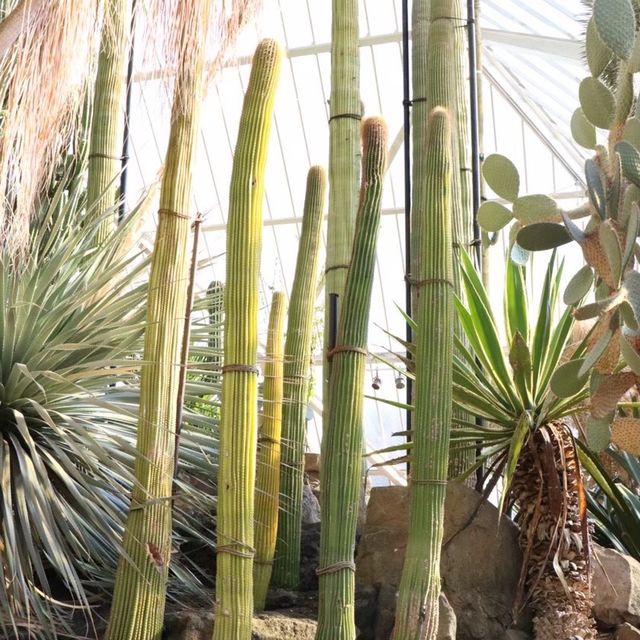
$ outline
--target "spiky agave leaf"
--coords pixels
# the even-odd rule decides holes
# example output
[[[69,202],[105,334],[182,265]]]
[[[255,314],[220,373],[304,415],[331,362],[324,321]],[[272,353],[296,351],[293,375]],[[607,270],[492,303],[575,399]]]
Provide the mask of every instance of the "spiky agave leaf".
[[[0,602],[0,629],[6,638],[27,624],[33,637],[51,638],[68,628],[68,600],[85,608],[91,595],[112,587],[128,495],[133,485],[133,466],[146,290],[146,262],[138,256],[119,256],[119,246],[135,224],[135,216],[108,241],[96,249],[86,228],[80,227],[82,198],[60,188],[33,230],[28,257],[18,266],[6,251],[0,257],[0,288],[3,304],[0,313]],[[217,460],[213,434],[214,420],[188,413],[186,418],[196,425],[184,432],[182,466],[183,476],[210,473]],[[178,504],[179,535],[186,535],[193,527],[191,500],[187,494]],[[208,344],[200,326],[193,333],[198,344]],[[177,567],[183,581],[189,581],[189,568]],[[200,392],[193,383],[187,393],[192,397]],[[177,492],[188,492],[184,478]]]

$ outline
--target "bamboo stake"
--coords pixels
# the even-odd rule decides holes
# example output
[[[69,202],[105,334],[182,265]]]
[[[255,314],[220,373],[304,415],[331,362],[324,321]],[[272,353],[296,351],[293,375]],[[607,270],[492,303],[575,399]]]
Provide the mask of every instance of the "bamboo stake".
[[[326,175],[322,167],[314,166],[308,172],[301,236],[291,297],[285,348],[283,425],[282,429],[281,494],[282,507],[279,512],[277,546],[272,583],[283,588],[294,589],[298,587],[300,572],[300,549],[304,471],[304,454],[306,415],[315,308],[316,288],[323,213],[326,189]]]
[[[409,535],[397,606],[393,640],[436,640],[438,625],[438,605],[440,590],[440,561],[449,452],[449,440],[452,406],[453,308],[453,265],[451,239],[451,193],[452,173],[451,126],[448,113],[443,108],[435,108],[430,114],[427,135],[427,144],[423,151],[427,160],[421,211],[426,219],[420,225],[421,235],[413,239],[423,258],[421,270],[414,275],[417,349],[416,353],[415,408]]]
[[[207,25],[211,3],[207,0],[192,0],[189,6],[190,12],[183,22],[183,39],[192,43],[197,53],[191,52],[188,65],[182,58],[176,81],[170,135],[160,196],[159,221],[152,260],[144,351],[144,364],[142,368],[137,449],[139,454],[135,462],[135,484],[125,530],[122,555],[117,570],[112,609],[106,636],[110,640],[158,640],[163,626],[166,588],[171,550],[171,506],[180,351],[186,301],[189,217],[192,177],[191,170],[195,155],[201,102],[204,89],[203,74]]]
[[[224,296],[225,323],[218,492],[217,537],[216,613],[213,640],[250,640],[253,609],[254,502],[257,432],[257,371],[256,366],[259,269],[262,231],[262,206],[267,149],[273,108],[282,55],[277,43],[272,40],[263,40],[256,49],[242,112],[232,171],[227,232],[226,277]]]
[[[258,447],[256,473],[255,508],[255,546],[256,552],[254,562],[254,610],[259,611],[264,609],[273,563],[277,532],[279,501],[282,414],[283,410],[284,322],[286,313],[286,302],[284,292],[274,292],[272,299],[267,340],[263,392],[263,419],[258,438]]]
[[[356,632],[354,618],[354,552],[357,518],[362,479],[362,465],[364,378],[369,317],[383,181],[386,159],[386,126],[380,118],[368,118],[363,125],[363,161],[360,199],[353,250],[345,288],[343,309],[333,354],[329,418],[324,424],[321,454],[321,516],[322,520],[319,577],[319,616],[316,640],[354,640]]]

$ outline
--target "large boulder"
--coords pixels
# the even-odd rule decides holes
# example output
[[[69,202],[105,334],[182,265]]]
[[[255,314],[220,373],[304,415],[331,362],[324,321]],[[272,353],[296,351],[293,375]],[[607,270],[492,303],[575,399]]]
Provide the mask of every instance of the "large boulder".
[[[601,623],[607,625],[616,625],[624,623],[629,623],[636,627],[640,626],[640,563],[633,558],[611,549],[606,549],[594,544],[593,565],[593,579],[592,583],[594,602],[593,615]]]
[[[508,630],[512,623],[512,606],[520,572],[521,556],[517,541],[517,528],[507,517],[499,518],[497,509],[489,503],[480,504],[483,498],[476,492],[460,483],[450,483],[447,491],[443,549],[441,567],[443,590],[457,618],[457,640],[506,640]],[[377,621],[369,625],[369,635],[361,635],[362,640],[386,640],[385,631],[393,622],[393,612],[406,548],[409,496],[407,487],[379,487],[371,490],[366,522],[357,552],[356,580],[361,594],[363,589],[373,589],[377,595]],[[521,616],[519,627],[530,628],[530,614],[526,610]]]

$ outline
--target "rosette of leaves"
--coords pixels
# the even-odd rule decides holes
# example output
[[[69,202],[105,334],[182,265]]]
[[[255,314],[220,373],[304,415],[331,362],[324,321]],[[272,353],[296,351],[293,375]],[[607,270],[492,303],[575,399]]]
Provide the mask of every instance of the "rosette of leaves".
[[[636,37],[637,10],[631,0],[595,0],[586,35],[586,55],[591,75],[581,82],[579,94],[581,106],[573,115],[570,128],[577,143],[594,151],[595,155],[584,163],[588,202],[574,211],[561,211],[547,195],[518,196],[519,177],[512,163],[501,155],[488,156],[483,167],[484,178],[498,195],[512,202],[511,209],[491,201],[482,205],[478,220],[486,230],[498,230],[515,218],[511,231],[515,246],[528,250],[544,250],[574,241],[580,246],[586,264],[573,276],[565,292],[565,303],[575,306],[574,317],[594,323],[584,362],[573,374],[580,377],[591,374],[591,416],[588,422],[587,435],[589,444],[599,451],[612,441],[625,450],[640,453],[640,420],[616,415],[617,399],[637,384],[640,367],[640,276],[636,262],[640,254],[637,238],[640,227],[640,114],[633,98],[633,74],[640,70],[640,38]],[[615,84],[602,79],[612,60],[617,71]],[[593,287],[595,300],[581,306],[576,305]],[[597,129],[606,130],[606,144],[596,144],[601,136]],[[585,227],[578,226],[574,220],[579,217],[588,217]]]
[[[3,303],[0,318],[0,636],[45,638],[86,636],[94,632],[89,603],[102,594],[107,601],[113,584],[130,492],[134,484],[133,471],[148,266],[144,256],[122,248],[132,246],[141,212],[135,213],[97,248],[91,230],[82,225],[83,196],[66,189],[64,180],[31,228],[29,252],[19,266],[8,253],[0,255],[0,285]],[[199,492],[189,486],[194,474],[201,480],[212,477],[218,463],[214,420],[186,408],[175,496],[175,546],[187,536],[206,543],[197,526],[204,512],[213,511],[213,492]],[[192,568],[178,561],[171,564],[174,571],[173,596],[199,588]],[[192,357],[201,362],[211,349],[207,348],[210,325],[194,314]],[[188,381],[185,401],[203,404],[202,391],[212,384]],[[81,626],[70,629],[71,610]],[[194,374],[205,366],[196,362]]]

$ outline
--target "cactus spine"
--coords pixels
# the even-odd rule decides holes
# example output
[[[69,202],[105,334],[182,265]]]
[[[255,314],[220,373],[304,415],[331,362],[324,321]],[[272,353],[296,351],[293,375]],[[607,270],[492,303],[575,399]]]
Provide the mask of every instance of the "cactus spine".
[[[329,405],[331,363],[326,357],[332,332],[332,297],[338,296],[337,306],[340,310],[352,246],[358,202],[358,190],[360,159],[360,119],[362,110],[359,93],[358,0],[332,0],[331,86],[329,132],[329,203],[327,233],[327,250],[325,274],[325,328],[324,337],[325,357],[323,371],[323,388],[324,418]],[[337,328],[340,319],[337,314],[333,328]]]
[[[278,519],[279,498],[283,388],[283,333],[286,310],[285,294],[281,292],[273,292],[267,339],[263,392],[263,419],[258,438],[255,502],[255,546],[256,552],[254,562],[254,607],[256,611],[263,610],[269,585],[276,542]]]
[[[216,613],[213,640],[250,640],[253,606],[254,500],[257,434],[257,377],[256,372],[259,269],[262,233],[262,207],[265,169],[271,121],[282,55],[278,44],[272,40],[264,40],[257,47],[244,100],[232,171],[227,231],[226,280],[224,295],[225,327],[218,491],[217,538]]]
[[[282,433],[281,494],[282,508],[279,512],[277,549],[273,574],[273,584],[290,589],[298,588],[300,564],[301,508],[303,489],[306,410],[308,402],[309,372],[311,356],[317,278],[323,213],[326,189],[326,175],[322,167],[314,166],[308,172],[300,243],[290,303],[285,347],[284,384],[284,399]]]
[[[415,315],[417,323],[414,446],[411,485],[409,535],[396,612],[393,640],[435,640],[438,627],[438,603],[440,591],[440,555],[442,539],[452,401],[453,313],[453,265],[451,239],[451,194],[452,172],[451,133],[448,113],[438,106],[430,113],[427,135],[427,146],[422,150],[427,159],[421,211],[427,219],[419,226],[420,234],[414,241],[423,258],[421,269],[417,274]]]
[[[121,170],[122,138],[124,126],[124,110],[123,100],[126,87],[126,69],[130,28],[131,0],[106,0],[105,5],[99,57],[95,84],[88,164],[87,190],[88,224],[100,224],[95,236],[96,243],[101,243],[112,231],[116,221],[114,212],[113,218],[104,217],[105,212],[114,206],[118,197],[118,187],[117,178]]]
[[[362,184],[353,250],[345,288],[343,309],[337,334],[337,343],[333,353],[329,415],[324,424],[322,447],[321,487],[322,491],[321,513],[322,519],[319,578],[319,616],[316,640],[353,640],[355,636],[354,609],[354,552],[357,516],[362,479],[363,395],[368,323],[374,268],[376,242],[379,223],[383,179],[386,161],[386,126],[380,118],[368,118],[363,125],[363,151]]]
[[[171,552],[171,496],[174,461],[174,441],[178,393],[179,355],[183,332],[186,298],[189,225],[188,215],[191,193],[191,169],[195,155],[201,101],[203,93],[204,46],[211,2],[199,0],[192,3],[183,23],[183,39],[192,43],[198,54],[191,56],[189,65],[181,58],[177,73],[170,134],[160,197],[159,221],[152,259],[144,350],[141,384],[135,484],[123,539],[123,552],[117,569],[112,608],[107,635],[108,640],[157,640],[162,632],[168,568]]]

